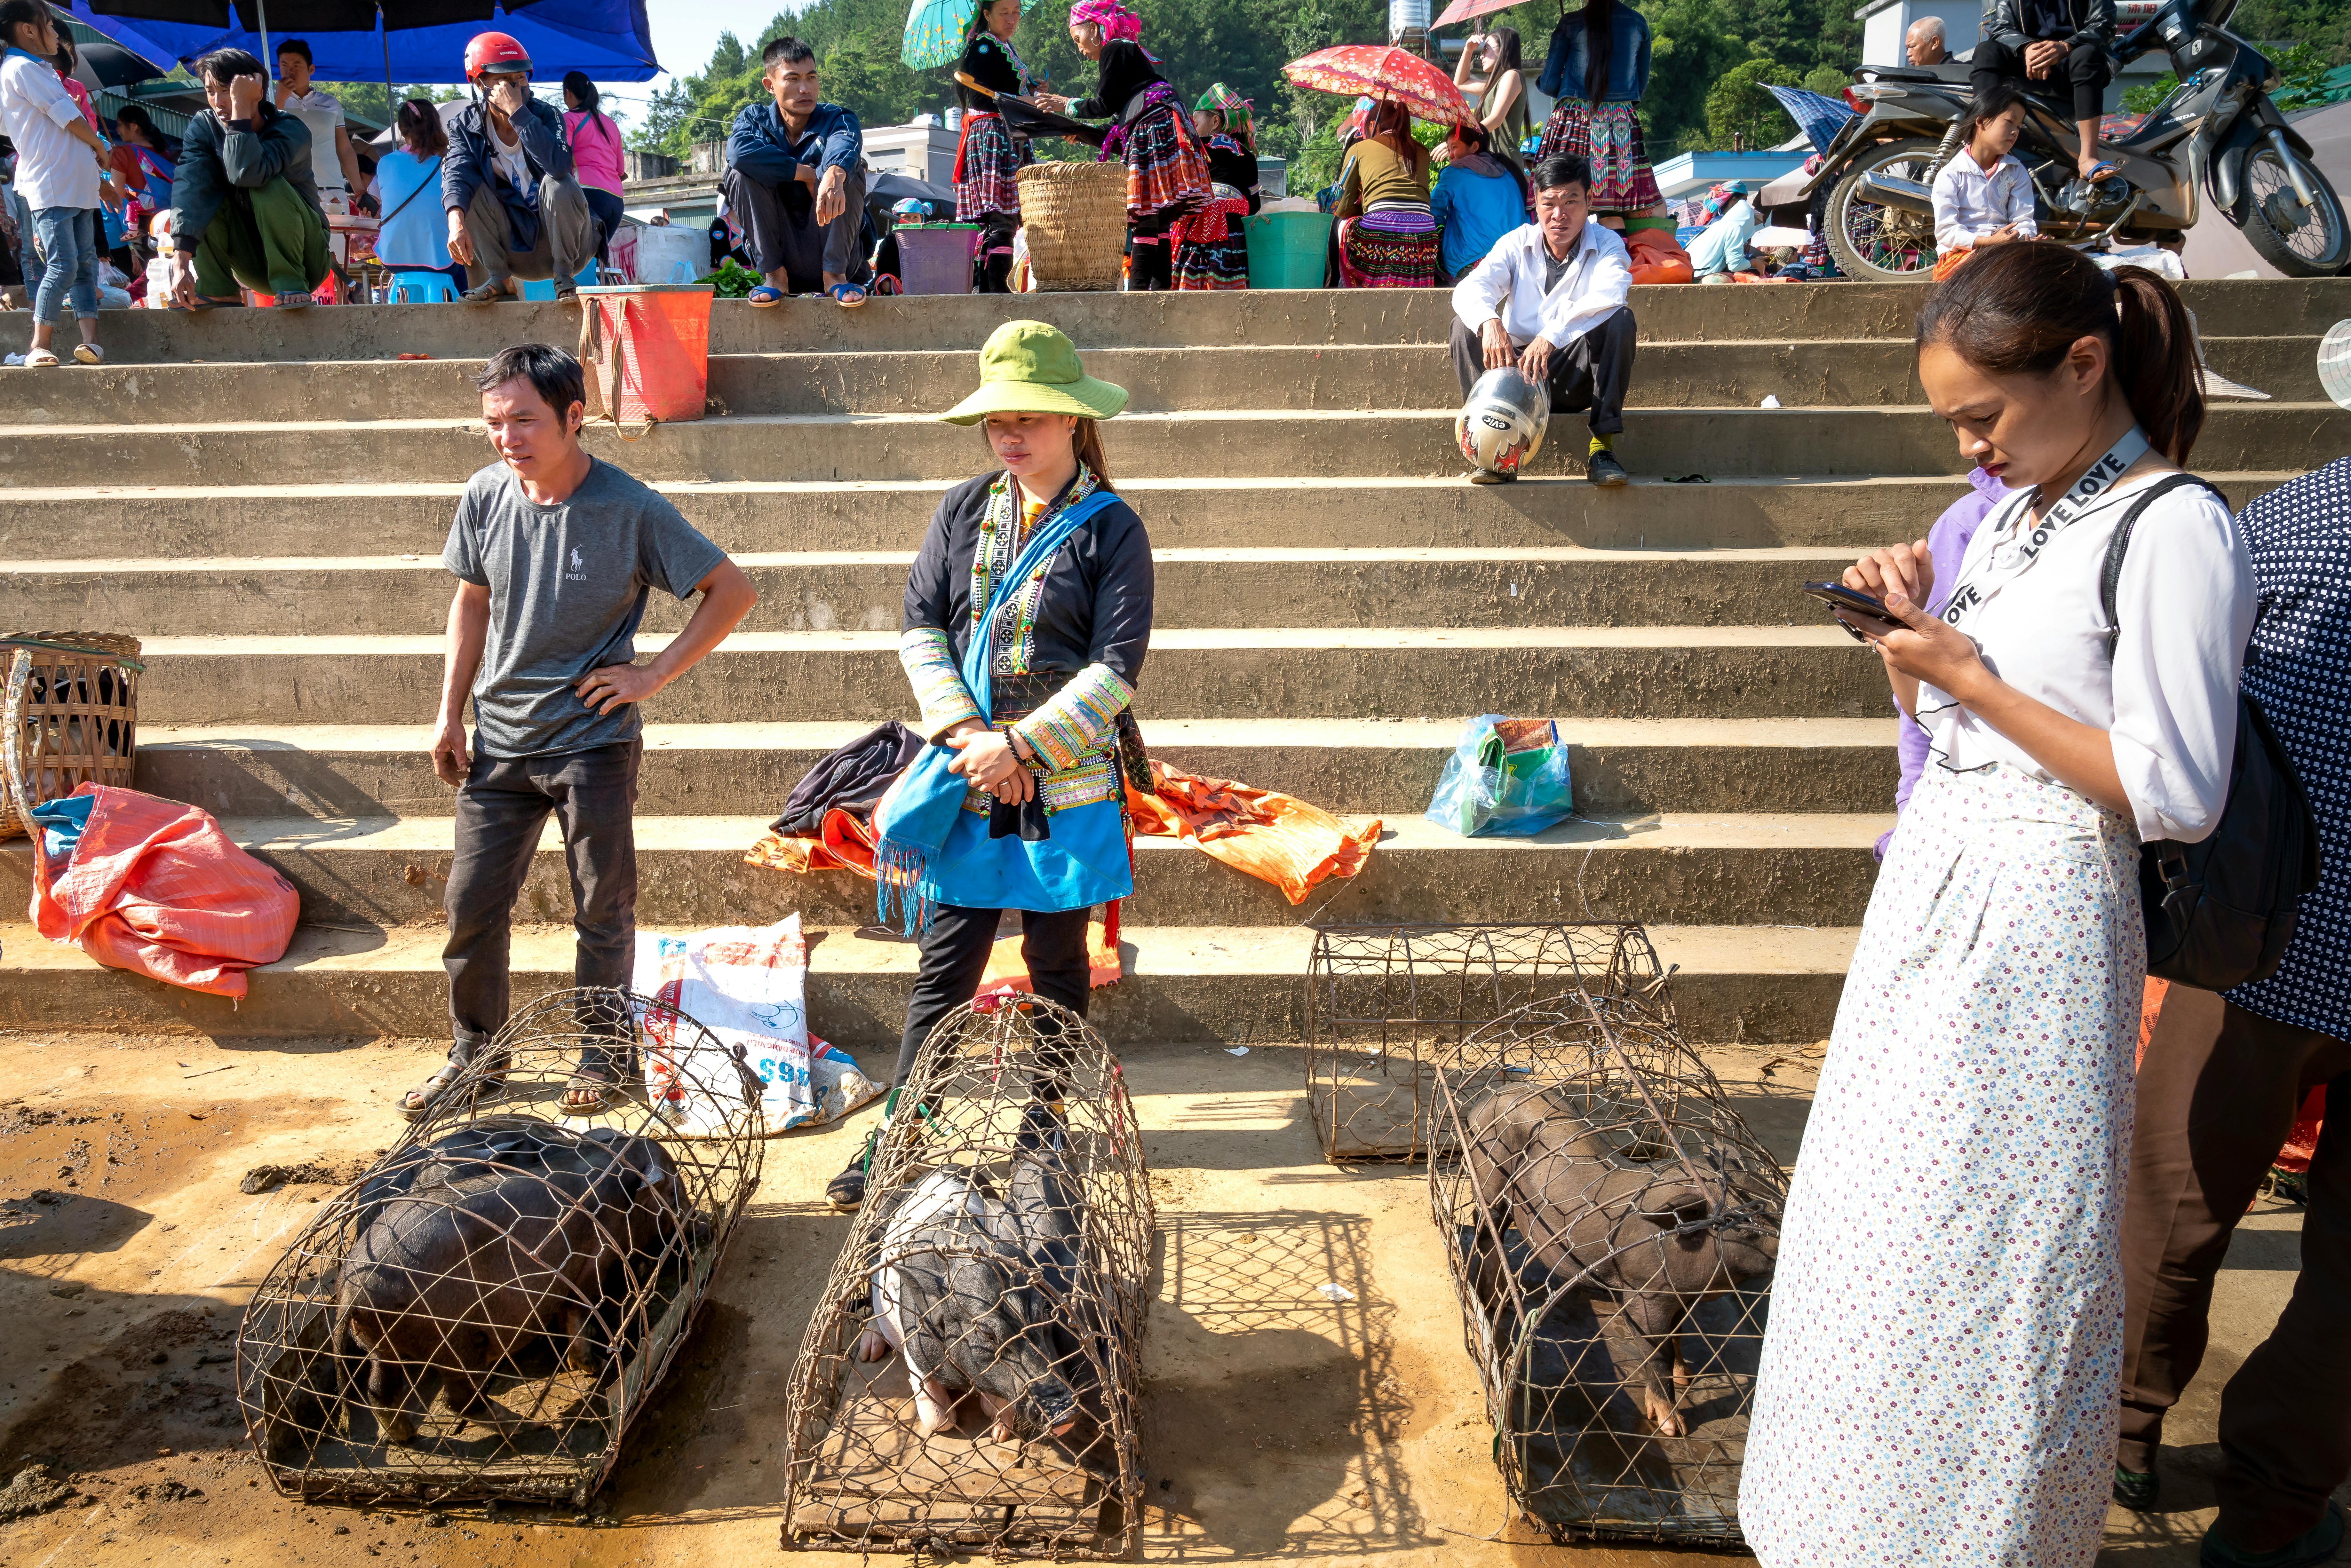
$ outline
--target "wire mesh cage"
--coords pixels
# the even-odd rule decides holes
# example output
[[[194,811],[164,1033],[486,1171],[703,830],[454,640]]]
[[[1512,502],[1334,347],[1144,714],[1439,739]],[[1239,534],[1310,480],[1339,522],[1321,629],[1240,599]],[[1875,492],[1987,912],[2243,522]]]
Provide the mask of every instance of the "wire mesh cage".
[[[1352,925],[1318,927],[1310,963],[1305,1054],[1310,1111],[1324,1157],[1331,1160],[1419,1159],[1430,1149],[1431,1063],[1475,1029],[1530,1002],[1581,989],[1598,996],[1635,995],[1670,1018],[1667,975],[1643,925],[1631,923],[1540,923],[1508,925]]]
[[[1442,1152],[1431,1159],[1430,1196],[1497,1438],[1495,1452],[1514,1506],[1555,1539],[1613,1537],[1722,1544],[1739,1542],[1738,1487],[1787,1184],[1778,1164],[1745,1125],[1713,1073],[1665,1015],[1633,998],[1577,993],[1528,1005],[1474,1032],[1440,1063],[1434,1087]]]
[[[603,1479],[691,1323],[762,1167],[760,1085],[731,1049],[668,1004],[622,990],[552,993],[520,1010],[381,1161],[329,1201],[266,1275],[239,1324],[237,1380],[248,1434],[275,1487],[306,1500],[432,1502],[471,1498],[585,1504]],[[590,1082],[581,1067],[618,1081],[593,1113],[564,1110],[565,1091]]]
[[[1142,1470],[1136,1424],[1139,1347],[1147,1307],[1155,1218],[1134,1111],[1117,1060],[1080,1018],[1042,998],[1022,995],[957,1009],[935,1026],[892,1108],[871,1165],[866,1198],[802,1341],[789,1399],[785,1544],[871,1551],[1027,1551],[1065,1558],[1129,1557],[1140,1544]]]

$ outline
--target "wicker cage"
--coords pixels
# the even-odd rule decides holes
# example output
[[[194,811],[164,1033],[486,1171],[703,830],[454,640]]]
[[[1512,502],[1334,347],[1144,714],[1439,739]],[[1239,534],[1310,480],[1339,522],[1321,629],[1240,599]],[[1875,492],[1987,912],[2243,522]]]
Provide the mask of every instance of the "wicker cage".
[[[1739,1543],[1738,1488],[1787,1187],[1782,1168],[1740,1119],[1718,1080],[1667,1018],[1631,998],[1576,993],[1527,1006],[1475,1032],[1437,1064],[1434,1121],[1442,1133],[1430,1166],[1430,1197],[1496,1437],[1494,1452],[1513,1505],[1555,1540],[1603,1537],[1720,1545]]]
[[[1155,1218],[1134,1110],[1116,1058],[1078,1017],[1038,997],[1017,996],[950,1012],[930,1033],[873,1155],[865,1199],[801,1343],[788,1396],[785,1545],[865,1552],[1028,1552],[1061,1559],[1130,1557],[1141,1544],[1142,1466],[1135,1410]]]
[[[1021,211],[1032,274],[1040,291],[1113,290],[1121,287],[1126,235],[1126,170],[1122,162],[1048,162],[1023,168],[1018,175]]]
[[[1475,1029],[1528,1002],[1583,988],[1600,995],[1636,995],[1671,1017],[1666,974],[1643,925],[1629,923],[1540,923],[1506,925],[1349,925],[1318,927],[1310,964],[1304,1051],[1311,1115],[1324,1155],[1329,1160],[1419,1158],[1429,1149],[1432,1061]]]
[[[141,645],[137,638],[115,633],[35,632],[0,638],[0,655],[5,655],[5,697],[0,706],[0,840],[30,832],[27,812],[35,806],[72,793],[84,781],[128,789],[132,783]]]
[[[256,1290],[239,1326],[237,1381],[249,1437],[274,1486],[290,1497],[363,1502],[491,1499],[587,1505],[691,1325],[762,1167],[760,1085],[736,1052],[667,1004],[622,990],[559,991],[519,1011],[388,1155],[323,1207]],[[583,1059],[614,1065],[626,1083],[592,1113],[563,1110],[559,1102]]]

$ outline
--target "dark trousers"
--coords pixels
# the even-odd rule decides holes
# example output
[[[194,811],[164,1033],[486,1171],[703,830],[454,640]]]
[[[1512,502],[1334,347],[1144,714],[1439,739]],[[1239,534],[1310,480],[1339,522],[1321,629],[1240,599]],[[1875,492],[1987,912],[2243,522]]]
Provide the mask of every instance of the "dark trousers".
[[[624,201],[620,193],[601,188],[583,184],[582,191],[590,209],[599,226],[596,256],[600,263],[609,263],[609,246],[624,220]]]
[[[815,217],[815,188],[795,179],[772,187],[730,168],[721,181],[730,214],[743,229],[754,268],[763,274],[784,268],[791,293],[818,293],[827,272],[854,279],[861,269],[860,244],[867,183],[862,171],[847,172],[844,211],[831,224],[819,224]]]
[[[1636,327],[1629,308],[1621,307],[1569,345],[1553,348],[1549,374],[1552,413],[1590,410],[1589,428],[1595,435],[1613,435],[1625,429],[1622,413],[1635,351]],[[1483,345],[1479,332],[1455,316],[1452,325],[1449,348],[1463,397],[1485,371]],[[1526,341],[1513,339],[1513,350],[1523,350]]]
[[[974,258],[974,291],[979,293],[1008,294],[1015,237],[1019,223],[1018,214],[990,212],[983,216],[980,244]]]
[[[941,1018],[976,995],[996,938],[1001,911],[941,905],[920,938],[918,972],[891,1087],[895,1090],[906,1082],[922,1045]],[[1088,908],[1052,913],[1023,912],[1023,952],[1034,993],[1070,1009],[1082,1019],[1087,1014],[1090,993],[1090,963],[1087,951]]]
[[[2048,77],[2036,81],[2028,78],[2022,55],[1992,37],[1980,39],[1970,60],[1971,89],[1979,96],[2004,79],[2032,92],[2053,91],[2070,85],[2074,120],[2094,120],[2102,116],[2104,90],[2112,78],[2106,52],[2094,47],[2072,48]]]
[[[550,811],[560,825],[571,885],[576,941],[575,984],[582,988],[626,988],[632,971],[637,882],[632,819],[643,741],[638,739],[562,755],[496,758],[477,754],[456,801],[455,856],[444,901],[450,932],[444,956],[449,982],[455,1058],[465,1061],[506,1023],[510,1010],[509,967],[512,914]]]
[[[2236,1224],[2247,1211],[2311,1089],[2330,1083],[2325,1124],[2308,1176],[2300,1273],[2277,1326],[2223,1387],[2220,1414],[2219,1531],[2230,1544],[2256,1554],[2278,1549],[2320,1521],[2328,1495],[2351,1474],[2351,1043],[2253,1015],[2204,990],[2171,987],[2137,1077],[2137,1116],[2123,1241],[2126,1309],[2119,1466],[2139,1474],[2153,1470],[2164,1417],[2196,1373],[2206,1349],[2211,1291]]]

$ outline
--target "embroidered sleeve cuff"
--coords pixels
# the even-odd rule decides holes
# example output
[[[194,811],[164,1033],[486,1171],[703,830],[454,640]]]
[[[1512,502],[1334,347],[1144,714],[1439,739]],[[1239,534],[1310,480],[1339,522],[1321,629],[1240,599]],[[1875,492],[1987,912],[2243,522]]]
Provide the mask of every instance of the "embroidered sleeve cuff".
[[[948,634],[942,628],[915,627],[901,634],[900,657],[919,705],[921,716],[916,729],[934,742],[956,725],[967,719],[986,720],[964,685]]]
[[[1071,768],[1104,747],[1112,738],[1118,716],[1133,700],[1134,689],[1105,664],[1094,663],[1080,673],[1042,706],[1012,727],[1029,748],[1057,770]]]

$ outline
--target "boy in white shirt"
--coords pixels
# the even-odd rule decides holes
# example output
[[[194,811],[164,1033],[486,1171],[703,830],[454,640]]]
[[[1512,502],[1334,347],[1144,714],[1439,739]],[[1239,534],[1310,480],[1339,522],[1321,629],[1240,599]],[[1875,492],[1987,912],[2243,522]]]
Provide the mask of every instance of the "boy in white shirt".
[[[97,364],[103,357],[97,341],[98,268],[102,241],[99,223],[104,144],[63,86],[51,60],[59,47],[55,24],[41,0],[5,0],[0,8],[0,128],[17,149],[14,187],[32,214],[35,239],[44,261],[42,276],[26,280],[33,308],[32,338],[24,363],[28,367],[54,367],[59,362],[51,346],[56,323],[70,299],[82,340],[74,354],[81,363]]]
[[[277,85],[272,98],[277,109],[288,111],[305,110],[332,115],[335,155],[345,180],[349,195],[355,201],[366,188],[340,100],[316,86],[313,79],[314,62],[310,45],[303,38],[280,39],[277,47]]]
[[[1944,277],[1978,246],[2036,237],[2034,186],[2028,173],[2012,153],[2026,110],[2023,93],[2005,81],[1987,89],[1972,102],[1959,128],[1964,145],[1937,174],[1931,191],[1938,257],[1936,278]]]

